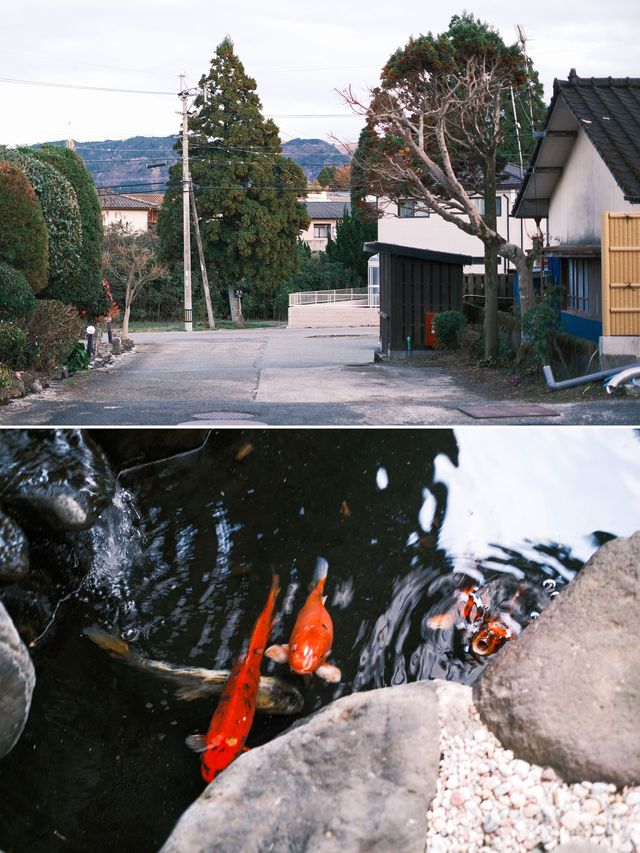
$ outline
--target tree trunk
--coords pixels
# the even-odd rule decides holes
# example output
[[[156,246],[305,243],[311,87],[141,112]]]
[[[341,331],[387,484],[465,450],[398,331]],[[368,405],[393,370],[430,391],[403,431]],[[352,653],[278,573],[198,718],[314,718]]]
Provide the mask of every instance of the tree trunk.
[[[128,337],[128,331],[130,315],[131,307],[130,301],[125,304],[125,307],[122,324],[122,338],[124,339]]]
[[[235,294],[236,290],[239,289],[239,285],[230,285],[228,287],[228,292],[231,316],[231,319],[234,324],[240,326],[244,326],[244,319],[242,313],[241,301]]]
[[[497,332],[498,308],[498,279],[497,266],[498,262],[497,247],[494,243],[485,243],[485,251],[484,255],[485,263],[484,290],[485,294],[484,313],[484,356],[486,361],[496,361],[498,354],[498,336]],[[496,178],[495,167],[495,156],[487,159],[485,163],[484,186],[484,222],[492,231],[497,232]]]

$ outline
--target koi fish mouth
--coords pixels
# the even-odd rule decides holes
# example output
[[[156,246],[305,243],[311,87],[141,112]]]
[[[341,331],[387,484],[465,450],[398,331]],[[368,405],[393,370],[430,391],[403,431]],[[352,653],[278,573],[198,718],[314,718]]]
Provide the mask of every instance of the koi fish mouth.
[[[471,648],[472,652],[481,657],[487,656],[495,653],[507,640],[511,639],[512,634],[508,627],[498,622],[491,622],[481,628],[471,640]]]

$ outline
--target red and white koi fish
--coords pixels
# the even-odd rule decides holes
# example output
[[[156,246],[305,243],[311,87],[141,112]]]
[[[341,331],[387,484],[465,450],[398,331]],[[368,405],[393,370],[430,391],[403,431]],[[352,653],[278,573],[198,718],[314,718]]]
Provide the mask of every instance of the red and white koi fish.
[[[491,594],[486,587],[469,586],[455,593],[453,602],[445,612],[433,615],[427,619],[427,626],[438,631],[455,628],[463,631],[467,636],[470,649],[475,655],[482,657],[494,654],[504,643],[520,633],[521,625],[509,614],[509,608],[502,609],[497,613],[492,610]]]
[[[193,735],[187,738],[188,747],[202,753],[201,770],[204,781],[210,782],[235,759],[240,752],[248,751],[245,743],[253,721],[260,681],[260,667],[273,622],[273,614],[276,597],[279,591],[279,577],[274,574],[266,603],[253,628],[247,652],[240,657],[234,666],[213,715],[207,735]]]
[[[328,571],[328,563],[324,559],[318,558],[313,579],[313,587],[298,615],[288,644],[270,646],[266,652],[266,656],[279,663],[288,663],[291,670],[300,675],[316,675],[328,682],[340,682],[341,672],[338,667],[326,662],[333,643],[333,623],[325,605],[326,598],[323,594]]]

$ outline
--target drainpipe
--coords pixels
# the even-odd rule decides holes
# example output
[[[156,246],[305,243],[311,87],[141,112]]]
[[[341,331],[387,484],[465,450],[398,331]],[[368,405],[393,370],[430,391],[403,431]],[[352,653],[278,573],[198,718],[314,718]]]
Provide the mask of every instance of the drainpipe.
[[[601,371],[558,382],[554,380],[551,367],[548,365],[543,366],[543,372],[547,386],[551,391],[555,391],[578,386],[584,384],[613,377],[612,382],[616,379],[616,385],[613,386],[612,390],[620,383],[633,376],[640,375],[640,365],[637,361],[632,364]],[[622,373],[626,374],[630,371],[630,375],[621,378]],[[608,384],[606,389],[611,393]]]

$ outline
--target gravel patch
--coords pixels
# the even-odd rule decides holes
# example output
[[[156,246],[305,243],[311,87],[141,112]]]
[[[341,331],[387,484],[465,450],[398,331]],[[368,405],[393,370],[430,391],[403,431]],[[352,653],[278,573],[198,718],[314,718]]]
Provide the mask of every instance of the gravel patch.
[[[481,721],[472,701],[470,687],[446,682],[437,682],[440,703],[441,757],[437,790],[428,812],[427,850],[431,853],[487,853],[525,850],[544,851],[556,849],[559,845],[575,841],[587,841],[603,849],[624,853],[640,852],[640,786],[617,789],[613,784],[587,781],[576,784],[565,784],[552,770],[515,758],[513,752],[502,747],[496,737]],[[454,702],[459,712],[454,719],[446,711]]]

